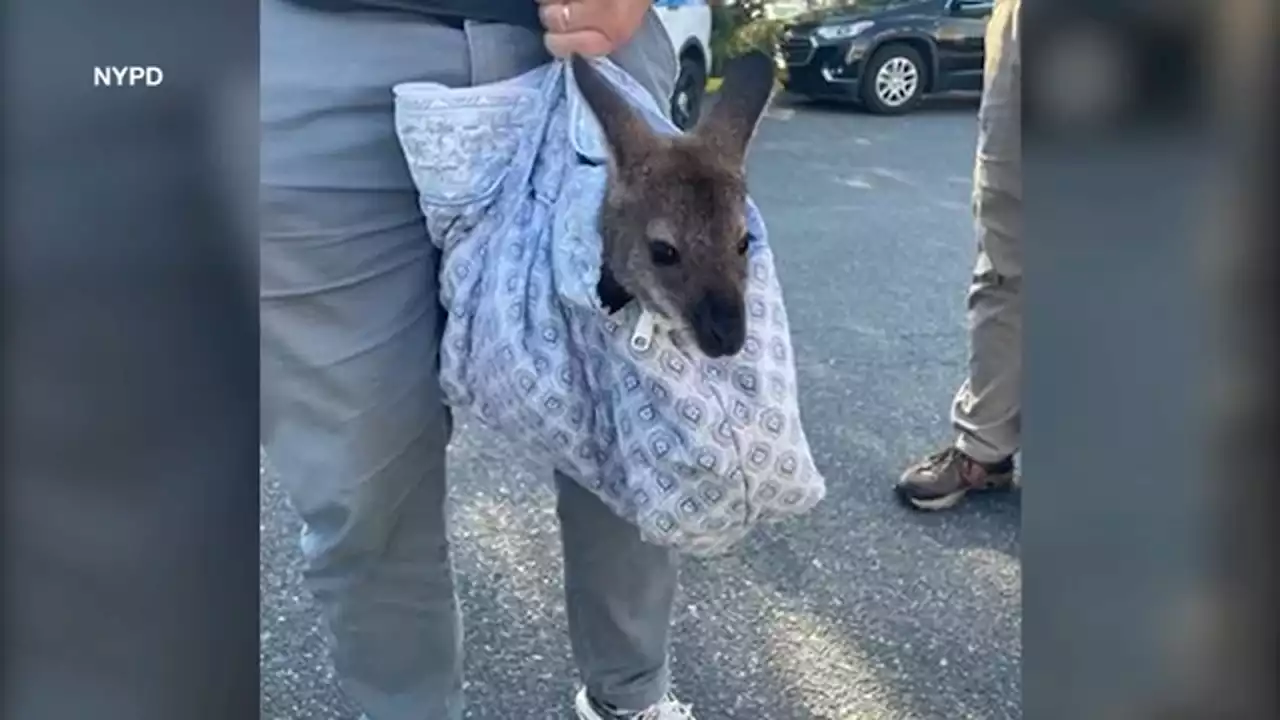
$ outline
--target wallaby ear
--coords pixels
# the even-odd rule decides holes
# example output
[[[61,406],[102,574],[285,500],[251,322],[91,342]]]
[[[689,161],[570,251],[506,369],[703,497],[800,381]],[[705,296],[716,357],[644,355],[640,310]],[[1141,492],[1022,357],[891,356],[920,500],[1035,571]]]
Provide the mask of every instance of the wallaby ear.
[[[726,62],[721,91],[714,105],[694,131],[697,136],[719,148],[726,157],[736,162],[743,162],[750,142],[772,94],[774,79],[774,63],[770,56],[760,51],[752,51]]]
[[[652,130],[622,98],[606,79],[583,56],[575,55],[571,59],[574,77],[578,87],[600,124],[610,147],[615,164],[624,168],[636,165],[654,148],[656,138]]]

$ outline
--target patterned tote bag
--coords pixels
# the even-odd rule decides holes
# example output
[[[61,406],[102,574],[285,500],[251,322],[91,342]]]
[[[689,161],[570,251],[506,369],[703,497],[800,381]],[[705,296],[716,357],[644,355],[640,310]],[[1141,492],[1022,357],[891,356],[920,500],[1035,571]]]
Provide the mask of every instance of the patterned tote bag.
[[[751,235],[746,288],[747,333],[739,354],[711,360],[634,302],[610,315],[596,295],[602,255],[598,219],[606,188],[608,150],[601,128],[576,83],[572,63],[556,61],[509,80],[470,88],[413,83],[396,86],[396,126],[432,240],[442,251],[441,299],[448,315],[442,338],[440,380],[450,406],[465,410],[509,439],[519,461],[559,470],[599,497],[611,510],[638,527],[644,540],[696,556],[717,555],[735,546],[757,524],[807,513],[825,496],[825,481],[814,463],[801,421],[789,326],[766,229],[757,207],[748,199],[746,223]],[[601,59],[592,65],[657,133],[678,133],[645,90],[613,63]]]

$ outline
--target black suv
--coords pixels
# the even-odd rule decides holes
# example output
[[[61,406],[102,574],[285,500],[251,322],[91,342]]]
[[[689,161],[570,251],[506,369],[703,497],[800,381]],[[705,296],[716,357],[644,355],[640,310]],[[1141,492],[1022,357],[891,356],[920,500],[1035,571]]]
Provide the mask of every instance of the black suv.
[[[984,33],[994,3],[990,0],[845,0],[832,7],[799,15],[785,28],[781,47],[787,70],[786,89],[791,93],[812,98],[860,101],[868,110],[886,115],[909,112],[925,95],[953,91],[981,91],[984,56]]]

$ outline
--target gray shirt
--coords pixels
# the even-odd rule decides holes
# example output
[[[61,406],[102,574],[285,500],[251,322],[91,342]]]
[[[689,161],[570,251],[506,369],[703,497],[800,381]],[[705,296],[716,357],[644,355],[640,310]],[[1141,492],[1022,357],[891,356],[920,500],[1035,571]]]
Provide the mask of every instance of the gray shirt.
[[[317,9],[339,12],[350,11],[385,10],[418,13],[448,20],[482,20],[536,28],[540,28],[536,0],[289,0],[297,4]]]

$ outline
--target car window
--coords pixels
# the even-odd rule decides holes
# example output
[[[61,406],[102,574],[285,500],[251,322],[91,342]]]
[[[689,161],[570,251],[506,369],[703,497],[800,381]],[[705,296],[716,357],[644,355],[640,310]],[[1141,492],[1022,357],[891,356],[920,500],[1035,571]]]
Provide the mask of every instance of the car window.
[[[815,9],[830,7],[836,8],[853,7],[870,10],[884,9],[907,4],[911,4],[919,0],[818,0],[812,4]]]
[[[828,12],[845,10],[859,12],[876,12],[904,6],[921,4],[921,0],[810,0],[806,3],[793,3],[800,6],[783,13],[781,7],[784,3],[780,2],[773,6],[777,17],[793,18],[800,21],[811,21],[820,20],[828,16]]]
[[[968,0],[959,0],[956,4],[962,7],[965,15],[980,15],[984,13],[990,13],[994,5],[994,1]]]

